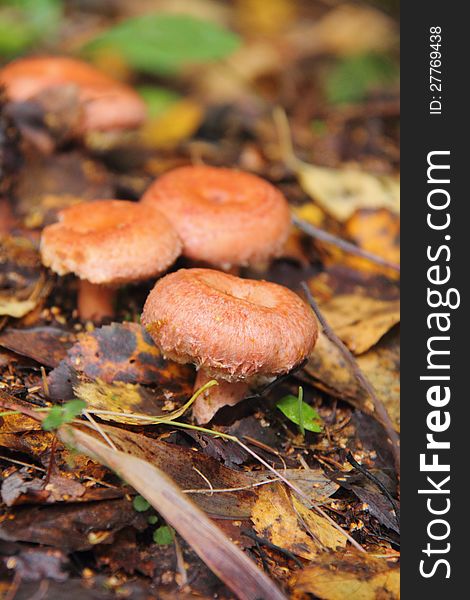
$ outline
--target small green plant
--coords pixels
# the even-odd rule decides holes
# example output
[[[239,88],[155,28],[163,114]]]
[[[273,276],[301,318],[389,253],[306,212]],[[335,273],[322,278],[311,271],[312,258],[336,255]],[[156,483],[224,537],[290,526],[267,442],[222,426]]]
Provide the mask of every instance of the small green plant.
[[[276,405],[279,410],[292,422],[299,426],[299,429],[302,435],[305,435],[305,430],[317,433],[322,432],[321,418],[315,409],[303,401],[303,388],[299,386],[298,396],[288,395],[284,396]]]
[[[0,0],[0,54],[9,58],[22,52],[54,33],[58,27],[63,9],[60,0]]]
[[[85,409],[87,405],[85,401],[78,399],[74,399],[62,405],[53,406],[48,412],[42,423],[42,428],[46,431],[53,431],[65,424],[70,423]]]
[[[391,58],[386,55],[375,53],[365,53],[340,59],[330,70],[325,81],[325,90],[329,103],[336,104],[358,103],[364,99],[371,88],[389,84],[397,79],[398,70]]]
[[[172,528],[167,525],[162,525],[155,530],[153,534],[153,538],[154,542],[158,545],[169,545],[173,543],[173,532]]]
[[[139,495],[138,495],[134,497],[133,502],[133,508],[138,512],[144,512],[148,510],[151,506],[149,502],[143,497]]]

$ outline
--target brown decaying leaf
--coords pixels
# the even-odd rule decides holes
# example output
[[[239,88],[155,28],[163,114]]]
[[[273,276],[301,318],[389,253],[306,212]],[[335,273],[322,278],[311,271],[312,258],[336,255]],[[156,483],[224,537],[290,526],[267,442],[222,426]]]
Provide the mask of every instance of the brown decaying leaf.
[[[22,318],[30,312],[46,297],[50,290],[38,253],[30,241],[24,238],[2,237],[0,241],[0,316],[9,316],[15,318]]]
[[[128,453],[145,460],[161,470],[170,477],[184,490],[197,490],[208,492],[189,494],[193,501],[207,512],[216,517],[249,518],[253,507],[257,499],[259,490],[267,486],[256,486],[259,482],[273,480],[273,473],[266,471],[243,472],[226,467],[217,460],[198,451],[178,445],[172,444],[119,428],[102,425],[103,430],[120,451]],[[287,469],[282,471],[286,478],[293,482],[314,501],[322,502],[338,489],[338,485],[327,478],[320,469]],[[217,490],[236,488],[232,491],[211,493],[211,488]],[[99,434],[92,433],[95,437]]]
[[[56,547],[68,551],[80,551],[87,550],[93,547],[96,542],[112,544],[114,533],[129,525],[143,531],[147,526],[147,520],[143,514],[135,511],[130,500],[126,499],[118,499],[82,504],[56,505],[45,507],[30,507],[18,508],[14,514],[14,518],[3,521],[0,525],[0,539],[7,541],[20,541]]]
[[[305,368],[305,372],[314,379],[313,384],[327,391],[336,397],[349,402],[356,407],[370,414],[374,413],[373,405],[366,393],[360,386],[338,348],[321,332],[316,345]],[[399,369],[399,332],[396,327],[368,351],[357,358],[358,364],[373,386],[379,399],[384,403],[397,431],[399,427],[399,398],[400,392]]]
[[[104,384],[114,384],[120,382],[127,384],[143,384],[156,385],[155,402],[171,401],[176,402],[191,397],[194,374],[193,370],[185,365],[180,365],[164,359],[148,334],[141,326],[135,323],[114,323],[79,336],[78,342],[72,346],[59,366],[50,373],[48,379],[51,399],[65,399],[73,397],[73,387],[78,384],[77,374],[84,374],[87,379],[96,380],[100,379]],[[109,386],[103,385],[97,391],[98,395],[112,399]],[[94,392],[88,387],[85,391],[89,397]],[[127,400],[132,404],[139,403],[136,396],[135,401]],[[155,414],[155,405],[152,411],[146,414]],[[107,410],[114,410],[108,403]],[[121,384],[121,391],[127,388]],[[132,395],[130,386],[127,391]]]
[[[324,554],[315,559],[315,563],[297,572],[292,586],[295,598],[301,593],[309,593],[322,600],[379,600],[398,600],[400,596],[400,576],[398,564],[389,564],[385,559],[379,559],[363,554],[349,554],[341,557]]]
[[[53,327],[38,327],[29,329],[20,329],[8,328],[0,333],[0,346],[8,349],[16,353],[33,359],[41,364],[51,367],[57,367],[60,362],[66,355],[67,351],[76,339],[75,335],[67,331]]]
[[[335,550],[339,547],[344,547],[346,542],[345,537],[324,518],[306,507],[299,501],[291,496],[281,484],[263,487],[259,492],[258,499],[253,509],[251,518],[259,535],[266,538],[272,543],[308,560],[314,559],[317,554],[327,549]]]
[[[70,427],[59,429],[59,437],[67,443],[72,445],[81,452],[86,453],[115,471],[139,492],[188,543],[214,573],[242,600],[253,600],[264,597],[274,600],[285,600],[285,596],[269,578],[236,546],[218,529],[198,507],[180,491],[176,484],[161,471],[146,461],[135,456],[111,449],[88,434]]]
[[[149,421],[138,421],[132,416],[123,416],[128,415],[160,417],[164,415],[163,409],[165,400],[164,393],[154,391],[141,385],[121,382],[105,383],[99,380],[80,382],[73,386],[74,394],[77,398],[84,400],[87,404],[87,408],[92,411],[96,410],[109,411],[116,413],[112,415],[99,413],[101,420],[134,425],[146,425]]]
[[[17,188],[17,199],[16,210],[25,220],[29,227],[38,227],[49,224],[55,221],[57,212],[61,209],[76,203],[99,198],[110,198],[115,197],[110,175],[101,164],[75,151],[45,156],[37,154],[29,159],[20,172]]]

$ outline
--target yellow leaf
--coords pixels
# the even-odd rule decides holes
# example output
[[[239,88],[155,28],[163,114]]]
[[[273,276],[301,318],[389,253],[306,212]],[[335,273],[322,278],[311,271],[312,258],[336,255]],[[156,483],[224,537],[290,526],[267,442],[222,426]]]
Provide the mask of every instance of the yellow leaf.
[[[319,547],[328,550],[335,550],[338,548],[345,547],[346,543],[346,539],[344,535],[334,527],[322,516],[314,511],[309,509],[295,497],[292,498],[294,509],[301,518],[307,528],[309,533],[317,543]]]
[[[297,174],[301,187],[326,211],[341,222],[346,221],[358,208],[386,208],[399,214],[400,207],[399,180],[389,176],[377,176],[351,168],[336,169],[317,166],[296,160],[293,166]]]
[[[280,483],[270,486],[264,486],[259,491],[259,495],[253,510],[251,518],[258,533],[269,540],[274,544],[287,550],[307,560],[312,560],[320,552],[326,549],[333,549],[337,546],[344,546],[347,539],[325,519],[319,515],[315,514],[296,499],[292,499],[284,487]]]
[[[192,136],[199,126],[202,120],[203,114],[203,110],[199,104],[189,99],[185,99],[173,104],[162,114],[148,121],[141,130],[141,135],[144,143],[148,146],[154,148],[171,147]]]
[[[281,32],[291,25],[296,16],[296,4],[290,0],[271,0],[267,3],[266,0],[236,0],[236,17],[240,27],[244,31],[248,34],[272,36]]]
[[[400,596],[400,576],[398,564],[390,564],[384,559],[377,559],[364,554],[351,554],[340,558],[336,556],[322,554],[315,562],[297,573],[293,587],[296,594],[301,593],[307,593],[324,600],[398,600]]]
[[[345,294],[336,296],[320,306],[323,314],[335,332],[354,354],[361,354],[365,352],[381,339],[390,329],[400,321],[400,300],[384,300],[358,294]]]

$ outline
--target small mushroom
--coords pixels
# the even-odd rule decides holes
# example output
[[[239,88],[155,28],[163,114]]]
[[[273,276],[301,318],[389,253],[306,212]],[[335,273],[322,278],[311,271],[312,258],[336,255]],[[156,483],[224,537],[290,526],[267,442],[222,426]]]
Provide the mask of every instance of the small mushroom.
[[[37,101],[40,105],[42,100],[46,101],[45,92],[59,91],[68,86],[74,89],[82,112],[79,133],[83,134],[93,131],[116,131],[137,128],[144,122],[146,115],[145,104],[138,94],[130,87],[113,79],[85,62],[73,58],[48,56],[50,57],[41,57],[20,58],[8,64],[0,70],[0,85],[5,87],[8,99],[13,102]]]
[[[291,221],[288,204],[283,194],[268,182],[252,174],[231,169],[206,166],[186,166],[169,171],[151,185],[142,198],[141,203],[154,205],[167,216],[183,241],[183,254],[189,258],[228,270],[234,266],[245,266],[260,267],[274,257],[279,256],[289,233]]]
[[[80,278],[78,308],[81,318],[98,320],[113,314],[114,288],[121,284],[135,282],[160,275],[174,262],[181,252],[181,243],[176,232],[166,218],[154,208],[129,201],[109,200],[101,200],[90,203],[81,203],[63,210],[58,214],[59,222],[45,227],[42,233],[40,249],[43,263],[61,276],[72,272]]]
[[[250,387],[261,379],[272,378],[288,372],[301,363],[310,353],[316,341],[318,332],[315,318],[311,310],[295,293],[284,287],[270,282],[245,279],[210,269],[182,269],[159,280],[147,298],[141,320],[164,355],[178,363],[194,363],[198,371],[195,390],[211,379],[216,379],[220,385],[209,388],[194,404],[193,413],[199,423],[208,422],[221,406],[235,404],[243,399]]]

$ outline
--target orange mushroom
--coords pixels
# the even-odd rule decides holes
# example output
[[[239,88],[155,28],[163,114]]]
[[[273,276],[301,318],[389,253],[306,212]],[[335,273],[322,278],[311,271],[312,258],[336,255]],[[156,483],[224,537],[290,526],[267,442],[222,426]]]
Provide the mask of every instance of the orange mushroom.
[[[270,378],[288,372],[301,363],[310,353],[316,341],[318,332],[315,318],[311,310],[295,293],[284,287],[270,282],[244,279],[215,270],[197,268],[179,270],[160,279],[150,293],[145,304],[141,320],[164,355],[178,363],[194,363],[198,369],[195,390],[211,379],[216,379],[220,384],[209,389],[194,403],[193,414],[199,423],[207,423],[221,406],[235,404],[244,398],[249,387],[261,378]]]
[[[144,204],[151,204],[165,214],[179,234],[183,242],[183,254],[193,260],[200,261],[228,270],[233,266],[258,266],[279,255],[288,236],[291,222],[288,204],[282,193],[265,180],[245,172],[207,166],[188,166],[175,169],[165,174],[152,184],[140,201]]]
[[[41,94],[48,90],[56,90],[65,86],[71,86],[75,89],[82,112],[80,126],[81,134],[93,131],[103,131],[133,129],[141,125],[146,117],[145,104],[138,94],[130,87],[113,79],[85,62],[73,58],[48,56],[44,57],[21,58],[8,64],[0,70],[0,85],[5,87],[9,100],[13,102],[22,102],[35,99],[41,104]]]
[[[63,210],[59,213],[59,222],[45,227],[42,233],[40,249],[43,263],[61,276],[72,272],[80,278],[78,305],[79,314],[84,319],[99,319],[113,314],[113,304],[114,288],[121,284],[135,282],[160,275],[174,262],[181,252],[181,243],[177,234],[165,217],[154,208],[128,201],[110,200],[102,200],[91,203],[82,203]]]

